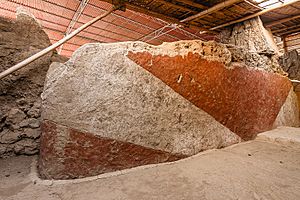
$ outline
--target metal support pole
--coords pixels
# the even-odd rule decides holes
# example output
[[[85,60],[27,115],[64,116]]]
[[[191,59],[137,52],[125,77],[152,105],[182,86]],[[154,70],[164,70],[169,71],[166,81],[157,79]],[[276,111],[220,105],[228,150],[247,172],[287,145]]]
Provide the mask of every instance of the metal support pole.
[[[1,79],[14,72],[20,69],[46,54],[55,49],[69,40],[78,34],[85,29],[103,18],[107,16],[114,11],[117,10],[123,6],[124,5],[118,5],[114,6],[109,10],[103,14],[97,17],[83,25],[62,39],[48,47],[41,51],[28,58],[23,61],[0,73],[0,79]]]

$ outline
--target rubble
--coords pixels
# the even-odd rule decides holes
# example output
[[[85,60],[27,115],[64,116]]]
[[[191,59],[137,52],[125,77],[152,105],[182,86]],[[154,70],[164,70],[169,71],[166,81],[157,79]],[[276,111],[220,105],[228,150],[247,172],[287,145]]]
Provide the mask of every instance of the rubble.
[[[17,154],[32,154],[38,152],[38,140],[40,133],[39,125],[40,121],[40,95],[43,89],[44,81],[49,66],[53,60],[63,62],[67,60],[53,53],[50,53],[45,56],[16,72],[1,80],[0,81],[0,135],[2,136],[0,140],[0,158],[10,156]],[[23,9],[17,9],[17,20],[12,20],[0,17],[0,72],[5,70],[37,52],[51,45],[50,41],[47,35],[43,30],[41,26],[32,15]],[[22,137],[28,133],[32,136],[26,137]]]

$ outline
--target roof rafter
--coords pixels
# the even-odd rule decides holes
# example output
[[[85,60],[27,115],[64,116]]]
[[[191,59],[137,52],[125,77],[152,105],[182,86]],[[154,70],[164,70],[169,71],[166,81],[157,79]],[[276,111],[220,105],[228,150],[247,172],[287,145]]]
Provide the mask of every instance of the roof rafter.
[[[176,1],[190,6],[202,9],[206,9],[207,7],[199,3],[194,3],[193,1],[187,0],[176,0]]]
[[[126,7],[131,10],[133,10],[144,14],[153,16],[164,20],[168,22],[175,23],[179,25],[185,26],[189,27],[189,26],[200,31],[209,31],[209,29],[192,25],[190,24],[180,22],[178,19],[168,16],[167,16],[164,14],[152,11],[142,7],[127,3],[126,2]],[[112,0],[102,0],[109,3],[112,3]]]
[[[248,16],[241,18],[237,20],[231,21],[215,27],[214,27],[209,30],[214,30],[222,28],[236,23],[242,22],[249,19],[256,17],[261,15],[275,10],[283,7],[291,5],[295,3],[300,2],[300,0],[292,0],[288,2],[277,6],[275,6],[271,8],[265,9],[263,10]]]
[[[274,30],[272,30],[272,33],[275,33],[273,34],[282,32],[287,31],[293,31],[289,29],[294,29],[300,27],[300,25],[294,25],[296,26],[291,26],[278,29]]]
[[[300,25],[298,25],[291,27],[293,29],[291,30],[284,31],[283,29],[283,31],[278,33],[280,35],[287,35],[295,33],[300,32]]]
[[[198,19],[205,16],[220,10],[226,7],[242,1],[244,0],[228,0],[226,1],[225,1],[215,5],[215,6],[209,8],[197,14],[186,18],[180,21],[181,22],[185,22],[192,21],[196,19]]]
[[[297,19],[300,18],[300,12],[299,15],[296,15],[289,17],[283,19],[268,23],[264,26],[269,27],[270,27],[280,24],[287,22],[291,20]]]
[[[161,2],[166,5],[171,6],[178,9],[184,10],[190,12],[194,12],[192,9],[182,6],[175,4],[172,3],[165,0],[156,0],[154,1]]]

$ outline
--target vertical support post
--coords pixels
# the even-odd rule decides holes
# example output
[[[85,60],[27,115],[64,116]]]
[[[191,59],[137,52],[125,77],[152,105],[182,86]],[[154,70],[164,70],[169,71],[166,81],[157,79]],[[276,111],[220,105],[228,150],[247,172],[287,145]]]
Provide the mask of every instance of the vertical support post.
[[[283,45],[284,53],[287,53],[288,51],[286,41],[286,36],[285,34],[282,38],[283,42]]]

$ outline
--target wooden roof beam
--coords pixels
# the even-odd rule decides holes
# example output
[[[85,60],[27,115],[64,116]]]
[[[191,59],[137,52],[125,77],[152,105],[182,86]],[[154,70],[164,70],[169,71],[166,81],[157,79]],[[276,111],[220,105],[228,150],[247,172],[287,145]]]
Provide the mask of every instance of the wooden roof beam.
[[[295,33],[300,32],[300,26],[299,25],[297,26],[293,26],[293,28],[294,29],[290,30],[277,33],[280,35],[287,35]]]
[[[272,33],[274,33],[274,34],[286,31],[293,31],[289,29],[294,29],[300,27],[299,25],[294,25],[296,26],[291,26],[279,29],[273,30],[272,29]]]
[[[126,7],[131,10],[132,10],[148,15],[156,17],[164,20],[168,22],[175,23],[180,25],[187,26],[187,24],[181,23],[178,19],[164,15],[164,14],[152,11],[145,8],[144,8],[130,4],[126,4]],[[207,30],[206,28],[205,30]]]
[[[143,7],[138,6],[127,2],[126,0],[125,2],[126,8],[127,8],[134,11],[142,13],[148,15],[163,19],[164,20],[168,22],[175,23],[179,23],[179,20],[175,18],[167,16],[161,13],[155,12]],[[101,0],[107,2],[111,4],[113,4],[114,0]],[[183,23],[180,24],[183,25]]]
[[[236,20],[226,23],[223,24],[212,28],[209,30],[214,30],[218,29],[234,24],[245,21],[246,20],[259,16],[272,11],[283,7],[291,5],[295,3],[300,2],[300,0],[292,0],[288,2],[277,6],[275,6],[271,8],[265,9],[256,13],[250,15],[237,20]]]
[[[193,1],[187,0],[176,0],[176,1],[187,5],[201,9],[207,9],[207,7],[199,3],[194,3]]]
[[[165,0],[155,0],[156,2],[160,2],[168,6],[172,6],[171,7],[186,11],[191,12],[195,12],[195,11],[189,8],[187,8],[183,6],[178,5],[173,3],[171,3]]]
[[[222,2],[211,7],[199,13],[192,16],[186,18],[180,21],[181,22],[187,22],[192,21],[196,19],[198,19],[205,16],[220,10],[224,8],[240,2],[244,0],[228,0],[223,2]]]
[[[300,14],[298,15],[297,15],[289,17],[279,20],[272,22],[266,24],[265,26],[269,28],[273,26],[287,22],[291,20],[297,19],[300,18]]]
[[[260,10],[263,10],[263,8],[247,0],[244,0],[244,2]]]
[[[295,41],[286,41],[287,46],[289,47],[297,45],[300,45],[300,40],[299,39]]]
[[[300,39],[300,33],[298,33],[291,35],[287,36],[286,40],[289,41]]]
[[[190,27],[200,31],[208,31],[213,32],[206,28],[200,27],[194,25],[181,22],[177,19],[172,17],[170,17],[161,13],[156,12],[149,10],[149,9],[134,5],[127,2],[125,2],[127,8],[134,11],[138,12],[155,17],[165,20],[165,21],[173,23],[187,27]],[[102,0],[109,3],[112,3],[112,0]]]
[[[195,14],[198,12],[196,11],[191,9],[183,6],[177,5],[173,3],[171,3],[165,0],[155,0],[155,2],[160,2],[167,5],[172,7],[175,8],[186,11],[187,12],[183,15],[190,14]],[[199,21],[202,23],[203,23],[202,21],[204,20]],[[198,27],[200,26],[195,25]],[[208,30],[208,29],[209,28],[205,29]],[[189,24],[192,25],[194,24]]]
[[[184,4],[189,5],[190,3],[190,6],[202,9],[208,9],[208,7],[201,5],[201,4],[188,1],[180,1],[176,0],[176,2],[186,3]],[[198,12],[191,9],[188,10],[191,10],[192,14],[194,14],[198,13]],[[224,17],[226,17],[228,16],[222,13],[218,13],[220,14]],[[201,21],[198,22],[202,23]],[[210,17],[212,18],[211,15]],[[243,0],[245,1],[247,0]],[[218,17],[217,19],[219,19]]]

